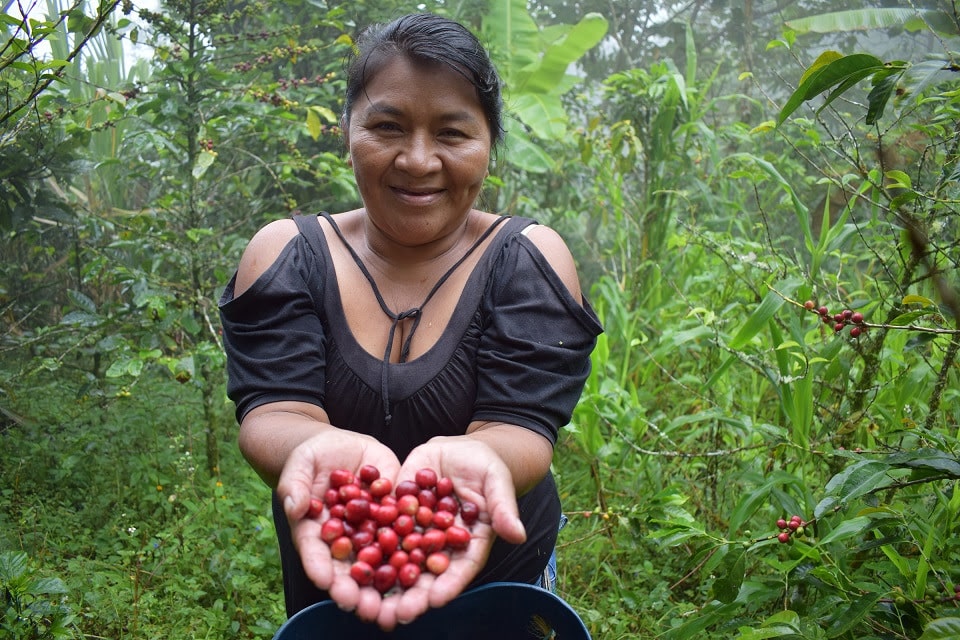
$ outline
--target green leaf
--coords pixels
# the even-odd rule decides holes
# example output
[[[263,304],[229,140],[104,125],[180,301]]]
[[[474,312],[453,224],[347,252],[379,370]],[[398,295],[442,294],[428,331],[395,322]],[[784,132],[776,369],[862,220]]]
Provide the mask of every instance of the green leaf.
[[[889,99],[899,82],[903,72],[891,69],[883,72],[879,72],[874,75],[874,86],[868,94],[868,108],[865,122],[869,125],[875,124],[882,116]]]
[[[721,604],[711,603],[704,607],[695,615],[679,626],[668,630],[661,637],[665,640],[687,640],[702,637],[706,629],[720,621],[727,620],[735,611],[739,611],[741,606],[735,603]]]
[[[210,151],[203,149],[197,156],[192,171],[193,178],[199,179],[213,163],[217,156],[216,152]]]
[[[885,186],[888,188],[897,188],[912,189],[912,182],[910,176],[904,172],[899,170],[890,170],[884,174],[887,179],[892,181]]]
[[[839,612],[833,617],[826,631],[828,637],[833,638],[840,636],[850,631],[861,624],[863,619],[880,598],[881,593],[867,593],[852,601],[849,606]]]
[[[872,522],[871,518],[864,516],[860,516],[855,518],[844,520],[835,528],[816,542],[816,547],[825,546],[835,542],[849,538],[859,534],[868,528]]]
[[[536,70],[531,73],[522,89],[524,93],[553,94],[559,87],[564,86],[563,81],[571,64],[579,59],[588,51],[597,45],[606,34],[608,26],[607,20],[599,13],[589,13],[573,26],[565,25],[567,34],[550,45],[544,53]]]
[[[481,30],[484,41],[496,57],[497,66],[507,87],[520,87],[518,83],[521,79],[521,70],[530,65],[535,64],[541,51],[539,29],[528,12],[525,0],[491,0],[488,6],[488,11],[483,19]]]
[[[322,132],[322,125],[319,115],[312,109],[307,109],[306,121],[308,132],[313,140],[318,140]]]
[[[744,549],[737,547],[733,547],[726,554],[718,570],[718,574],[713,584],[713,590],[715,598],[723,603],[731,603],[736,599],[743,582],[745,572]]]
[[[918,469],[928,469],[947,474],[960,479],[960,461],[953,457],[939,450],[927,448],[912,451],[893,454],[886,459],[891,466]]]
[[[770,161],[749,153],[733,153],[726,159],[746,162],[755,165],[771,177],[788,195],[798,221],[802,227],[804,238],[808,246],[812,247],[812,233],[810,227],[810,221],[809,210],[797,194],[790,183]]]
[[[784,303],[782,296],[771,291],[766,296],[760,305],[753,312],[728,345],[730,349],[739,349],[743,347],[772,320]]]
[[[509,129],[506,135],[505,146],[509,151],[511,163],[524,170],[534,173],[543,173],[553,170],[556,161],[538,145],[532,141],[526,133],[520,130],[520,126]]]
[[[829,64],[843,57],[842,53],[832,50],[826,50],[817,57],[817,58],[801,76],[798,84],[801,85],[811,77]]]
[[[60,322],[65,325],[72,325],[82,327],[92,327],[98,325],[101,319],[98,315],[80,311],[74,311],[68,313],[63,316]]]
[[[854,463],[833,477],[825,487],[826,493],[835,495],[843,502],[848,502],[880,487],[888,485],[891,481],[889,477],[890,466],[886,462],[875,460],[867,460]]]
[[[947,618],[939,618],[934,620],[924,628],[924,632],[917,640],[954,640],[960,636],[960,617],[949,617]]]
[[[869,54],[853,54],[834,59],[824,64],[815,64],[805,73],[801,82],[779,113],[777,120],[778,126],[803,103],[835,87],[824,103],[818,108],[821,110],[853,85],[869,76],[886,69],[882,60]]]
[[[950,61],[945,59],[937,59],[920,62],[906,69],[903,75],[904,94],[922,95],[928,88],[944,82],[955,82],[958,77],[958,67]]]
[[[927,307],[936,307],[936,303],[931,299],[924,296],[913,294],[908,294],[902,298],[902,304],[920,304]]]
[[[521,94],[509,100],[509,107],[523,123],[528,126],[537,138],[561,140],[566,133],[567,115],[562,104],[560,96],[539,94]]]
[[[317,140],[322,133],[323,125],[321,120],[325,120],[329,123],[333,124],[337,122],[336,114],[330,108],[320,105],[315,105],[307,108],[307,125],[308,131],[313,140]]]
[[[49,577],[42,577],[34,580],[28,591],[29,594],[38,596],[53,595],[60,595],[68,593],[69,591],[63,581],[57,578]]]
[[[858,31],[896,27],[903,27],[910,31],[924,29],[929,25],[942,33],[957,34],[956,23],[948,15],[941,11],[918,11],[906,8],[881,8],[859,9],[833,12],[787,21],[786,25],[798,34],[843,32]]]
[[[76,290],[67,290],[68,296],[72,304],[80,310],[90,314],[96,314],[97,311],[95,302],[88,296]]]

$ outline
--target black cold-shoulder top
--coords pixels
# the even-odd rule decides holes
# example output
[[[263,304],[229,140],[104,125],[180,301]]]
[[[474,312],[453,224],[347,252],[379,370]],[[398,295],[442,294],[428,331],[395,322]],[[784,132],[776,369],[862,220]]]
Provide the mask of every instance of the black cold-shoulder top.
[[[437,435],[462,435],[471,421],[500,421],[536,431],[555,444],[559,429],[569,421],[590,370],[590,354],[602,327],[587,300],[576,301],[537,247],[521,232],[535,221],[510,217],[503,222],[472,272],[441,339],[424,354],[411,361],[393,363],[370,355],[354,338],[347,324],[329,248],[316,216],[295,217],[300,232],[288,244],[273,265],[242,295],[234,298],[234,277],[225,289],[220,306],[228,373],[228,396],[235,402],[238,422],[256,406],[279,401],[302,401],[324,407],[332,425],[372,435],[392,449],[401,461],[416,446]],[[529,538],[522,546],[496,541],[486,566],[474,584],[498,581],[536,582],[555,546],[560,507],[554,480],[550,474],[517,502]],[[282,509],[275,505],[275,516],[283,566],[288,615],[326,597],[309,583],[299,562]]]

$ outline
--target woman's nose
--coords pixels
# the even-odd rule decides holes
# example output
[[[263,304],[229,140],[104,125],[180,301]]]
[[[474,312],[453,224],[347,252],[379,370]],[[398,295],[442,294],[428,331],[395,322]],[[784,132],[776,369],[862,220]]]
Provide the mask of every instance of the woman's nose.
[[[412,175],[425,175],[440,169],[441,163],[434,140],[430,136],[422,135],[413,135],[408,138],[407,143],[401,150],[395,161],[398,168]]]

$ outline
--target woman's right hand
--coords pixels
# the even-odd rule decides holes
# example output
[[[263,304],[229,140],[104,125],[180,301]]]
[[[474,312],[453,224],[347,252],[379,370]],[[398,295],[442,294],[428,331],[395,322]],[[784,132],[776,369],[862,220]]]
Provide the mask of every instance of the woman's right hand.
[[[382,596],[372,587],[359,587],[349,574],[349,563],[336,560],[331,556],[330,548],[320,537],[322,520],[309,516],[311,498],[322,499],[329,484],[330,473],[337,469],[345,469],[356,473],[363,465],[374,465],[386,478],[395,478],[400,468],[400,463],[393,452],[374,438],[354,432],[333,428],[314,435],[293,449],[283,467],[277,486],[277,492],[291,527],[292,537],[307,576],[318,588],[327,592],[340,608],[354,611],[363,619],[372,621],[378,617]]]

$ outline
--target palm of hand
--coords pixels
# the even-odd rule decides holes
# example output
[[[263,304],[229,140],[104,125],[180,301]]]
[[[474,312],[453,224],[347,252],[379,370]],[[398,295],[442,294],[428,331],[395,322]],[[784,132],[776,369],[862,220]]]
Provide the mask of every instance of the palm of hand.
[[[431,468],[454,481],[460,499],[474,502],[482,513],[503,513],[506,500],[506,511],[516,517],[516,504],[512,486],[501,486],[510,475],[496,474],[497,466],[483,456],[454,455],[440,447],[425,445],[412,453],[401,468],[391,451],[375,442],[331,441],[326,438],[298,449],[286,464],[278,489],[291,524],[293,538],[308,577],[343,609],[353,610],[364,620],[375,621],[386,631],[403,622],[409,622],[432,607],[442,606],[462,592],[484,566],[495,537],[495,524],[486,517],[471,525],[471,540],[465,550],[448,551],[450,564],[440,576],[424,571],[413,586],[404,590],[394,589],[382,594],[372,586],[359,586],[350,574],[351,560],[334,559],[330,547],[320,539],[322,524],[331,517],[328,508],[320,514],[310,514],[310,499],[323,496],[330,486],[330,473],[336,469],[351,469],[357,472],[363,465],[372,465],[381,470],[381,476],[395,480],[394,485],[405,479],[412,479],[418,469]],[[512,527],[505,527],[509,539]]]

